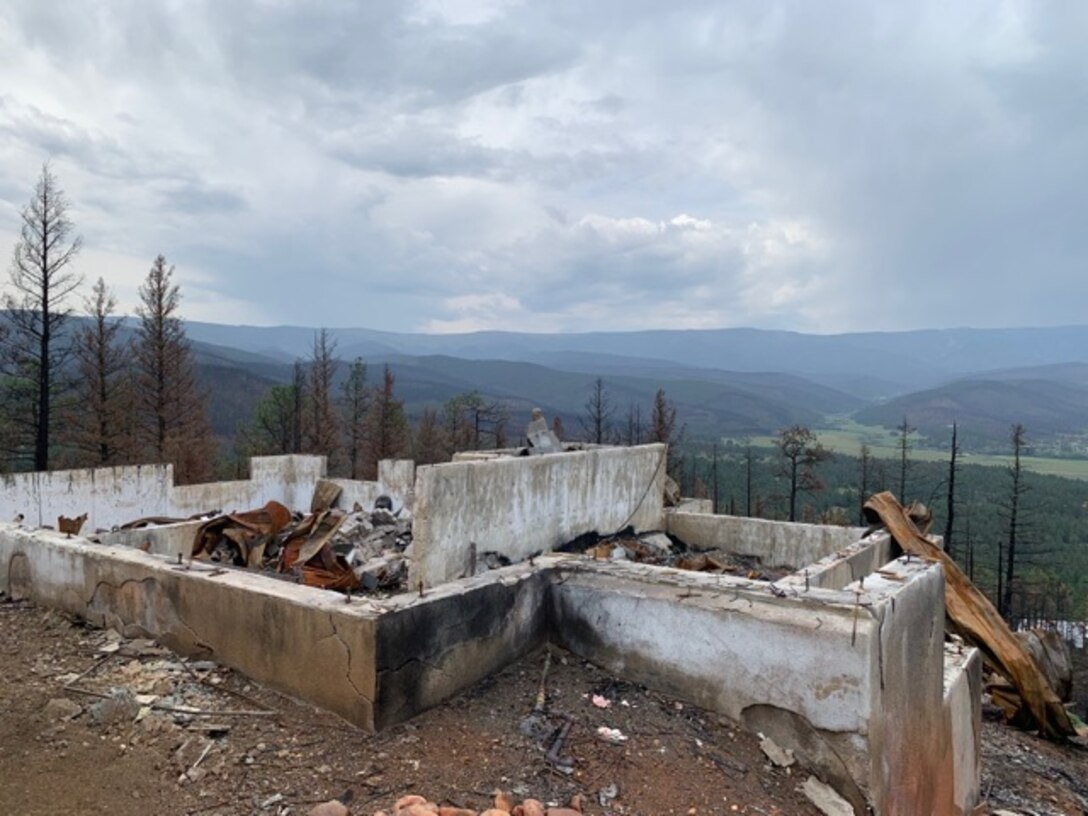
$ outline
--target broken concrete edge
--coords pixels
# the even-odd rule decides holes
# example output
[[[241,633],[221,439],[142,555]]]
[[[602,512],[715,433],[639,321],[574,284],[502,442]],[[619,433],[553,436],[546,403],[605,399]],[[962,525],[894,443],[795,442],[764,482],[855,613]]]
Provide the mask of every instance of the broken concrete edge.
[[[381,601],[357,600],[239,570],[218,570],[199,564],[187,570],[166,559],[123,547],[106,547],[44,531],[32,533],[0,525],[0,588],[131,634],[154,636],[182,653],[209,656],[273,687],[324,707],[370,731],[398,723],[448,698],[551,641],[619,675],[716,711],[775,738],[857,804],[893,802],[887,733],[910,735],[897,751],[916,755],[920,779],[928,778],[927,746],[944,725],[909,708],[933,696],[941,713],[940,665],[930,672],[930,628],[917,625],[918,609],[941,608],[941,567],[916,560],[894,566],[898,580],[866,580],[875,600],[864,603],[853,589],[777,592],[766,582],[629,563],[597,562],[573,555],[552,555],[419,592],[407,592]],[[903,706],[891,705],[892,670],[921,687]],[[904,662],[910,654],[923,656],[924,672]],[[922,637],[923,649],[913,648],[913,632]],[[922,795],[914,789],[895,792],[910,797]],[[911,727],[911,717],[926,725]]]
[[[982,654],[978,649],[957,644],[945,643],[943,693],[944,722],[947,732],[943,737],[943,746],[947,746],[944,764],[950,767],[954,781],[951,812],[957,814],[971,814],[981,799],[981,742]]]
[[[901,551],[887,532],[882,531],[852,543],[800,569],[780,580],[779,584],[785,586],[804,586],[834,588],[838,589],[858,581],[875,572],[900,555]]]

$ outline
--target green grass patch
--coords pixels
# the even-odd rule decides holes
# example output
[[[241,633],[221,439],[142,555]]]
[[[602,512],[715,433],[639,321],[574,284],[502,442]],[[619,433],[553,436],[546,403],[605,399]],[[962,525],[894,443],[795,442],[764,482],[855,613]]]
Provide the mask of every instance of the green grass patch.
[[[896,460],[899,456],[898,433],[880,426],[863,425],[848,419],[835,422],[834,427],[813,429],[824,446],[830,448],[836,453],[848,456],[858,456],[863,444],[868,445],[872,457]],[[1088,480],[1088,459],[1079,459],[1024,456],[1021,461],[1024,468],[1036,473],[1074,479]],[[910,459],[921,461],[948,461],[948,451],[927,447],[925,439],[913,433]],[[961,464],[975,464],[985,466],[1006,467],[1011,464],[1012,456],[974,453],[963,451],[960,458]],[[748,440],[754,446],[774,446],[775,436],[760,436]]]

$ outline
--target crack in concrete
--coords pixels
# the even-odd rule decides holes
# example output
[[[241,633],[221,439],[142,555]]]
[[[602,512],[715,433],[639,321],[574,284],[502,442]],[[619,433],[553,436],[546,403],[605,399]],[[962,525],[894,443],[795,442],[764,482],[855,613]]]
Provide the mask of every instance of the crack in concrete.
[[[336,625],[334,615],[331,611],[328,615],[328,620],[333,633],[321,639],[334,638],[344,649],[347,661],[347,665],[345,673],[345,679],[358,697],[370,705],[374,702],[364,693],[359,688],[355,683],[352,677],[352,671],[353,655],[351,649],[341,636]]]

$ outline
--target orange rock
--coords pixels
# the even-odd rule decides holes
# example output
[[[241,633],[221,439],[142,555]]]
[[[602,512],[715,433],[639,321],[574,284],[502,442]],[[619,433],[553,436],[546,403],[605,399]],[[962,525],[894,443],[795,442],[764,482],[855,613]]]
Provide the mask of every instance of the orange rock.
[[[508,811],[492,808],[487,810],[480,814],[480,816],[510,816]]]
[[[398,799],[394,805],[394,812],[398,814],[401,810],[413,805],[422,804],[426,804],[427,800],[423,797],[418,795],[406,795]]]
[[[569,805],[570,808],[581,813],[584,811],[585,798],[582,794],[578,793],[572,796]]]
[[[449,806],[441,806],[438,810],[438,816],[477,816],[477,812],[471,810]]]
[[[526,799],[519,805],[513,811],[514,816],[544,816],[545,809],[542,803],[534,799]]]
[[[438,812],[438,806],[430,802],[425,802],[421,804],[419,803],[412,804],[396,811],[396,816],[435,816]]]
[[[512,813],[515,803],[510,794],[500,790],[496,792],[494,803],[495,809],[504,812],[508,814]]]
[[[315,806],[307,812],[307,816],[349,816],[350,812],[346,806],[338,800],[331,800]]]
[[[550,808],[545,811],[545,816],[581,816],[581,812],[570,808]]]

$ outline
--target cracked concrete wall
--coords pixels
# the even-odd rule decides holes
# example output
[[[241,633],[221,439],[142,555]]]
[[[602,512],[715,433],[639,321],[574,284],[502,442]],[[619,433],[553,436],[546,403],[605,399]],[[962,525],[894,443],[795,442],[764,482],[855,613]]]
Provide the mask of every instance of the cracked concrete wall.
[[[422,597],[408,593],[386,603],[391,613],[379,618],[376,644],[377,700],[375,727],[382,728],[408,719],[454,695],[547,642],[545,602],[550,576],[549,571],[524,564],[445,586]]]
[[[743,517],[679,511],[667,513],[667,532],[680,539],[696,550],[723,549],[734,554],[759,557],[766,566],[784,566],[796,568],[815,562],[859,540],[866,528],[791,523]]]
[[[416,474],[413,537],[413,558],[409,580],[413,587],[421,580],[428,588],[473,572],[471,553],[494,551],[518,562],[537,551],[548,551],[590,531],[608,535],[630,524],[638,530],[657,530],[664,526],[663,489],[666,446],[656,444],[625,448],[613,447],[546,455],[457,462],[417,468]]]
[[[272,687],[303,698],[332,711],[363,728],[374,729],[375,671],[374,646],[377,611],[365,601],[348,606],[337,594],[232,570],[217,570],[202,564],[186,569],[161,558],[128,548],[103,546],[45,531],[29,532],[4,525],[0,529],[0,587],[12,595],[76,614],[98,625],[115,628],[128,636],[151,636],[183,654],[210,657]]]

